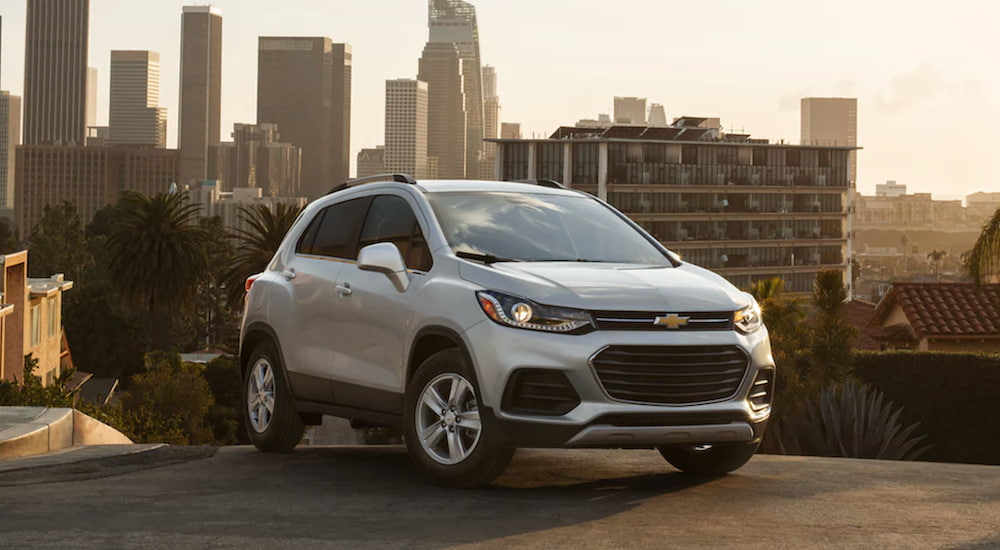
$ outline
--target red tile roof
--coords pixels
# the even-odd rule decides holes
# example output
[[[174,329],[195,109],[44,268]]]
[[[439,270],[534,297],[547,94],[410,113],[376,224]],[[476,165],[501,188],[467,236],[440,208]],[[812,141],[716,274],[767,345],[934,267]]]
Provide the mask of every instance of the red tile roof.
[[[897,303],[902,309],[918,337],[1000,337],[1000,284],[983,285],[977,292],[972,283],[936,282],[928,283],[896,282],[876,307],[874,322],[880,324]]]
[[[856,328],[857,332],[854,344],[854,349],[865,350],[879,350],[880,346],[875,336],[876,332],[876,327],[870,326],[875,310],[875,304],[860,300],[851,300],[843,305],[841,311],[841,315],[845,320]]]

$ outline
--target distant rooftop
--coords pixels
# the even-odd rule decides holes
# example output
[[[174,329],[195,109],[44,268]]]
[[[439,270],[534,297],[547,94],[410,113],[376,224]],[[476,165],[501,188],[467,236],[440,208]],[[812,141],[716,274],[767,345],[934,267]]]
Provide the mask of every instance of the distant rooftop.
[[[183,6],[183,13],[210,13],[215,15],[222,16],[222,12],[220,8],[210,5],[203,6]]]

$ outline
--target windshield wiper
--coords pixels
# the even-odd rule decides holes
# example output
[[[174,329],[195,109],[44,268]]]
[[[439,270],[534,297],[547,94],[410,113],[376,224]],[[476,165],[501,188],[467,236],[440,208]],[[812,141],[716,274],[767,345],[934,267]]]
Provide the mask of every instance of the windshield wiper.
[[[466,251],[456,251],[455,255],[461,258],[479,261],[483,262],[485,264],[490,264],[500,262],[516,262],[521,260],[516,259],[499,257],[491,254],[485,254]]]

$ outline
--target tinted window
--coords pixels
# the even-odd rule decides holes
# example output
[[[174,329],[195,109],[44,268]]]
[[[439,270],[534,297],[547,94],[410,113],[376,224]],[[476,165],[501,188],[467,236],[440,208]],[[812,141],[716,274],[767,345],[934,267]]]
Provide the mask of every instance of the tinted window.
[[[671,265],[666,255],[643,235],[612,210],[595,200],[583,196],[534,194],[449,192],[427,194],[451,247],[456,251],[466,251],[525,261],[583,261]]]
[[[347,201],[327,207],[317,218],[322,217],[317,229],[316,234],[308,253],[312,254],[353,260],[357,258],[357,240],[358,230],[368,202],[367,198]]]
[[[325,211],[320,211],[313,219],[299,240],[296,250],[297,253],[304,254],[311,254],[313,243],[314,240]]]
[[[382,195],[375,198],[372,202],[360,237],[359,248],[381,242],[392,242],[400,251],[408,268],[423,271],[429,271],[431,264],[431,255],[410,205],[400,196]]]

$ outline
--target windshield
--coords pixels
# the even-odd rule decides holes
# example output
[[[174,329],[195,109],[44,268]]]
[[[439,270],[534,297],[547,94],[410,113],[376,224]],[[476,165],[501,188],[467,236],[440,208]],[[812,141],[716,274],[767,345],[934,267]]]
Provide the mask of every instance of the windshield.
[[[481,254],[509,261],[579,261],[671,265],[670,260],[649,240],[603,204],[583,196],[535,194],[464,192],[446,192],[426,194],[434,210],[451,247],[456,252]]]

